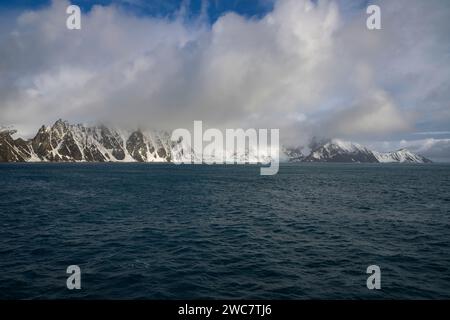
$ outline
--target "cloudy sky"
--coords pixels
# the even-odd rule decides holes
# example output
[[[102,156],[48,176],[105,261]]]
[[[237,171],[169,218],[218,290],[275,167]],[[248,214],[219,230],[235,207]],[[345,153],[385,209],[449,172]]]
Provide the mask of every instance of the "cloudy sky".
[[[71,1],[82,7],[81,30],[68,30],[66,9],[70,1],[0,1],[0,125],[15,126],[23,136],[31,136],[41,124],[50,124],[59,118],[81,123],[110,122],[122,126],[136,126],[160,129],[169,129],[191,126],[193,120],[203,120],[205,126],[223,128],[279,128],[282,142],[291,146],[304,145],[313,137],[336,137],[363,143],[382,151],[407,147],[439,161],[450,161],[450,0],[328,0],[219,0],[203,1],[163,0]],[[367,4],[378,4],[381,9],[382,30],[367,30]]]

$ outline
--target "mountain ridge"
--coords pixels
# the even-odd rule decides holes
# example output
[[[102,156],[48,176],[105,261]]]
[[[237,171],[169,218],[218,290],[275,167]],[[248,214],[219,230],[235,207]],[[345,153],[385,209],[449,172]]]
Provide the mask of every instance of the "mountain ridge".
[[[192,150],[188,150],[181,142],[171,142],[169,133],[162,131],[145,131],[139,130],[127,131],[103,125],[89,126],[75,124],[59,119],[51,126],[41,126],[33,138],[26,140],[21,138],[13,139],[16,130],[9,127],[1,127],[0,132],[0,162],[170,162],[190,159],[191,156],[196,157]],[[281,158],[289,162],[315,162],[392,163],[428,163],[432,161],[403,148],[392,152],[377,152],[359,144],[338,139],[330,139],[315,144],[308,155],[304,155],[301,148],[290,148],[282,147],[282,153]],[[253,163],[260,162],[254,151],[249,151],[244,157],[238,160]],[[230,157],[230,153],[226,153],[225,157]],[[213,157],[213,155],[204,155],[204,157]],[[271,159],[264,159],[265,164]],[[231,153],[231,157],[237,157]]]
[[[355,163],[359,162],[364,163],[432,163],[432,161],[420,155],[415,154],[405,148],[390,152],[377,152],[359,144],[338,139],[330,139],[321,143],[312,149],[309,155],[304,158],[304,162],[334,162]]]

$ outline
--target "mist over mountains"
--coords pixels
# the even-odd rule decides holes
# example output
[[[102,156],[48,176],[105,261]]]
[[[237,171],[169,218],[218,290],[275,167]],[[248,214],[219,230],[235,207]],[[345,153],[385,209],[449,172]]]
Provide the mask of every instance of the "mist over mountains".
[[[131,11],[106,1],[102,4],[94,2],[82,13],[82,30],[67,30],[65,11],[70,2],[66,0],[48,1],[40,7],[21,7],[13,11],[0,10],[1,40],[0,118],[2,124],[12,124],[27,137],[35,134],[37,125],[54,122],[56,116],[75,122],[99,120],[125,127],[151,123],[154,129],[178,128],[199,118],[216,128],[279,128],[283,133],[282,140],[290,145],[306,145],[313,136],[338,137],[351,141],[364,141],[376,150],[395,150],[404,146],[416,152],[433,155],[433,159],[450,159],[450,136],[433,133],[448,130],[450,122],[448,85],[450,81],[449,45],[450,7],[439,1],[407,0],[381,0],[376,2],[383,8],[381,32],[371,31],[366,28],[367,0],[348,1],[277,0],[269,2],[274,5],[259,16],[245,15],[233,10],[224,12],[209,23],[188,10],[182,10],[174,17]],[[436,139],[431,151],[411,146],[419,139]],[[262,1],[218,1],[226,3],[244,3],[251,7]],[[379,142],[392,142],[389,148],[373,144]],[[129,3],[148,3],[144,1],[116,1]],[[216,1],[200,1],[206,6]],[[427,132],[426,136],[417,136],[416,132]],[[156,1],[165,5],[174,1]]]
[[[145,130],[126,130],[109,127],[104,125],[88,126],[80,124],[71,124],[60,119],[51,126],[41,126],[33,138],[26,140],[22,138],[12,138],[16,131],[11,128],[0,128],[0,162],[171,162],[189,159],[196,156],[191,148],[187,148],[180,142],[171,141],[171,135],[168,131]],[[413,153],[406,149],[402,149],[392,152],[377,152],[359,144],[336,139],[329,139],[320,141],[312,141],[310,145],[310,152],[306,154],[301,146],[294,148],[282,146],[279,160],[289,162],[316,162],[383,163],[431,163],[429,159]],[[242,157],[238,159],[236,154],[227,149],[224,158],[252,163],[263,162],[270,162],[270,159],[260,159],[254,150],[250,150]],[[203,158],[213,156],[204,153]]]

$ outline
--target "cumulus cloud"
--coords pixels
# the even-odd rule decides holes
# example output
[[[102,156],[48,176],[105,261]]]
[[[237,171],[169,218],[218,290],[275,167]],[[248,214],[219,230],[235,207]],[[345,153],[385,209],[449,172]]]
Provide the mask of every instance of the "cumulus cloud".
[[[189,126],[194,120],[202,120],[210,127],[261,127],[280,128],[282,139],[290,144],[304,144],[312,136],[344,136],[352,139],[388,136],[393,133],[414,131],[419,121],[423,130],[435,130],[450,123],[448,110],[450,74],[448,37],[450,12],[447,1],[377,1],[382,9],[382,30],[370,31],[365,28],[365,7],[350,8],[335,1],[277,0],[271,12],[260,18],[247,18],[230,11],[210,25],[202,18],[186,21],[181,10],[177,19],[136,15],[114,6],[95,6],[82,16],[82,29],[75,31],[65,29],[67,1],[55,1],[48,7],[1,18],[0,75],[0,123],[14,125],[23,132],[30,134],[42,123],[50,123],[59,117],[74,121],[103,121],[163,129]]]

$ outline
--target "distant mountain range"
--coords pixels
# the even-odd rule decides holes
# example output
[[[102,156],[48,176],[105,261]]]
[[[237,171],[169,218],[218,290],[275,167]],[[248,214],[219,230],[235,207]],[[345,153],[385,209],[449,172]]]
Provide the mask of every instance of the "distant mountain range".
[[[301,161],[308,162],[350,162],[373,163],[431,163],[432,161],[420,155],[415,154],[404,148],[396,151],[383,153],[371,150],[364,146],[358,144],[337,139],[331,139],[313,148],[309,155],[304,157]]]
[[[170,140],[170,134],[163,131],[126,131],[104,126],[85,126],[80,124],[74,125],[62,120],[57,120],[53,126],[41,126],[34,138],[27,140],[20,138],[14,140],[13,136],[17,131],[7,128],[0,129],[0,162],[169,162],[192,156],[181,149],[177,147],[177,143]],[[301,148],[289,148],[283,147],[281,159],[292,162],[349,162],[372,163],[430,163],[431,160],[403,149],[394,152],[382,153],[371,150],[358,144],[337,139],[331,139],[315,145],[308,155],[304,155]],[[257,162],[257,158],[249,152],[245,160],[252,162]]]

